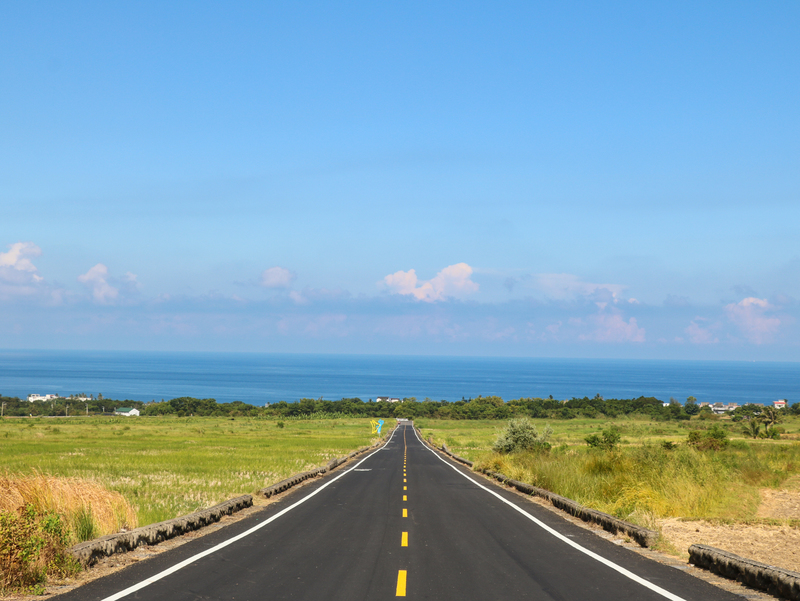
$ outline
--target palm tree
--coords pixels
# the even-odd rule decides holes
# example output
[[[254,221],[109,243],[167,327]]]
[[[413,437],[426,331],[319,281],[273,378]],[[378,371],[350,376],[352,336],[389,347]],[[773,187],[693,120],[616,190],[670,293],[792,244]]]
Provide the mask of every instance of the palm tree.
[[[753,438],[758,438],[761,432],[761,425],[759,421],[754,418],[750,418],[744,426],[744,434]]]

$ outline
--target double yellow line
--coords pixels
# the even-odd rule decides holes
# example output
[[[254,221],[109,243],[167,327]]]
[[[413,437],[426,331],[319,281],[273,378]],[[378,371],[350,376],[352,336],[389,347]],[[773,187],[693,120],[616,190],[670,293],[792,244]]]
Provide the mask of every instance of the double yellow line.
[[[406,597],[407,570],[399,570],[397,579],[396,592],[397,597]],[[404,432],[403,436],[404,442],[403,473],[403,491],[407,493],[407,455],[406,428],[404,425]],[[401,535],[401,547],[408,547],[408,531],[403,531]],[[402,518],[408,518],[408,511],[406,507],[402,507]],[[407,502],[407,494],[404,494],[402,498],[404,502]]]

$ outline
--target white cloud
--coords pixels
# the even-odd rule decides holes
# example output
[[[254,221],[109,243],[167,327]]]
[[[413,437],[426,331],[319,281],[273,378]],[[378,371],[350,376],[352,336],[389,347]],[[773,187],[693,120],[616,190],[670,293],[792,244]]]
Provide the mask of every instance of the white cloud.
[[[78,281],[86,285],[92,292],[93,297],[95,301],[101,304],[108,304],[116,300],[119,294],[119,289],[108,283],[109,276],[107,267],[103,263],[99,263],[88,270],[85,274],[78,276]]]
[[[732,303],[725,306],[725,312],[730,320],[742,331],[749,341],[758,344],[769,342],[781,326],[781,320],[774,316],[770,317],[766,314],[775,308],[765,299],[761,299],[754,297],[748,297],[737,303]]]
[[[264,270],[261,275],[260,285],[269,288],[288,288],[296,278],[296,274],[285,268],[277,266]]]
[[[710,328],[701,326],[699,322],[705,321],[701,318],[695,318],[685,330],[691,343],[696,344],[715,344],[719,342],[719,340],[714,334]]]
[[[615,284],[599,284],[581,281],[577,275],[563,273],[555,273],[553,274],[538,274],[532,277],[536,287],[549,297],[556,300],[564,300],[573,298],[578,296],[593,297],[602,302],[618,302],[621,298],[626,286]],[[628,302],[637,303],[636,299],[632,299]]]
[[[36,275],[37,269],[33,264],[30,259],[41,255],[41,250],[36,244],[29,242],[18,242],[7,246],[10,250],[4,253],[0,253],[0,267],[10,268],[17,271],[31,273],[35,281],[41,281],[41,277]]]
[[[435,277],[427,281],[419,281],[414,269],[407,271],[401,271],[385,276],[384,281],[385,285],[395,293],[405,295],[411,295],[420,301],[431,302],[443,300],[449,297],[458,297],[478,291],[479,285],[470,279],[474,269],[464,262],[443,268]]]
[[[0,253],[0,298],[9,298],[13,296],[25,296],[34,294],[40,291],[39,285],[43,282],[43,278],[37,273],[37,269],[31,259],[40,256],[42,251],[37,245],[31,242],[19,242],[8,245],[9,251]]]

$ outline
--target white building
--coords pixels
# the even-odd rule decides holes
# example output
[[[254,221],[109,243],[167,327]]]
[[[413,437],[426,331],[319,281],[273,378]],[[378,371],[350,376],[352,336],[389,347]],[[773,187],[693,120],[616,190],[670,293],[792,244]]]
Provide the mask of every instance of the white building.
[[[122,407],[115,410],[114,415],[130,416],[139,416],[140,414],[139,410],[135,408]]]
[[[27,398],[28,402],[41,401],[48,401],[60,398],[58,395],[52,394],[43,395],[35,394],[30,394]]]
[[[396,403],[400,402],[400,399],[396,398],[386,397],[377,397],[375,402],[383,402]]]
[[[787,406],[787,402],[785,399],[781,399],[773,402],[773,405],[775,409],[785,409]]]

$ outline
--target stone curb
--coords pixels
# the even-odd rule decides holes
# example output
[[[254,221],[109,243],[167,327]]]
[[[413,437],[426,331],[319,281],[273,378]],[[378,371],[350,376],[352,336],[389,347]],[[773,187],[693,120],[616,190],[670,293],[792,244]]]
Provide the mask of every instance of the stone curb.
[[[109,556],[113,554],[130,551],[143,544],[152,545],[211,524],[218,521],[225,515],[229,515],[245,508],[252,506],[252,495],[242,495],[206,509],[184,516],[134,529],[128,532],[112,534],[76,545],[69,549],[72,556],[84,566],[91,566],[100,558]]]
[[[723,577],[738,581],[750,587],[764,591],[776,596],[791,600],[800,600],[800,573],[787,570],[741,557],[729,552],[704,545],[693,544],[689,547],[690,563],[713,572]]]
[[[484,469],[476,470],[483,473],[526,494],[542,497],[559,509],[579,518],[584,521],[599,524],[604,530],[614,533],[622,532],[629,536],[643,547],[650,547],[659,539],[659,533],[619,519],[605,513],[585,507],[574,501],[551,492],[545,489],[514,480],[500,473]],[[440,449],[428,441],[425,441],[432,447],[440,450],[454,459],[474,469],[474,463],[458,456],[449,451],[444,443]]]

